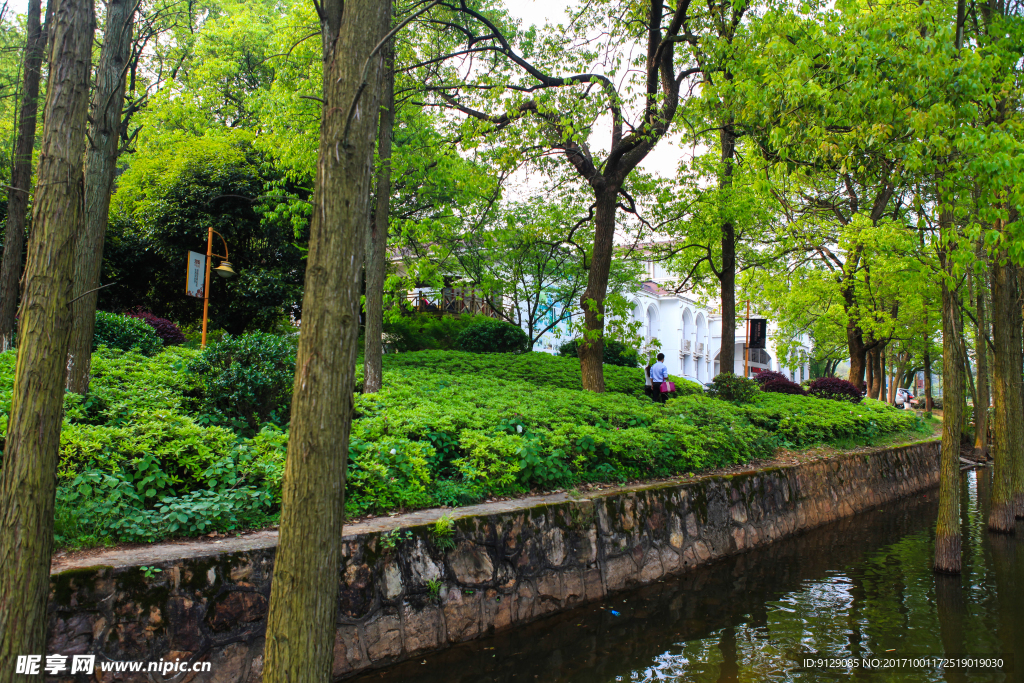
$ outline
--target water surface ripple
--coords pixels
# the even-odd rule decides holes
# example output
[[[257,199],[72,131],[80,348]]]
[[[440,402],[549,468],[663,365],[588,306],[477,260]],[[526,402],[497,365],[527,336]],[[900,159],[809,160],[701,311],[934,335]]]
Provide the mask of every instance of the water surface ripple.
[[[985,530],[991,470],[964,473],[963,508],[964,572],[960,577],[937,576],[931,572],[937,489],[670,579],[502,633],[361,676],[356,681],[390,683],[552,683],[788,681],[946,681],[953,683],[1024,681],[1024,524],[1018,523],[1017,536],[992,535]],[[962,671],[938,666],[865,670],[858,666],[804,667],[808,652],[839,659],[1008,655],[1002,669]]]

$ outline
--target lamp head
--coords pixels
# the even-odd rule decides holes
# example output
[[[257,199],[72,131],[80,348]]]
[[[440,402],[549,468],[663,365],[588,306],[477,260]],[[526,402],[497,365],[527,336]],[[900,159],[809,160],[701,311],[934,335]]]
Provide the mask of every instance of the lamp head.
[[[232,267],[230,262],[226,261],[222,261],[222,262],[214,271],[220,276],[227,279],[235,276],[236,274]]]

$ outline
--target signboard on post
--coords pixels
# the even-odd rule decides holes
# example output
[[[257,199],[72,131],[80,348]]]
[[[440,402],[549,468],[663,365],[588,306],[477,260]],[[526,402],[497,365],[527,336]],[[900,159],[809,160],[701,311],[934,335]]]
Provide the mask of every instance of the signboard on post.
[[[197,252],[189,251],[188,254],[186,287],[186,295],[201,299],[205,297],[205,278],[206,256]]]
[[[748,348],[755,349],[762,349],[766,348],[767,327],[767,319],[755,319],[753,318],[749,320],[750,327]]]

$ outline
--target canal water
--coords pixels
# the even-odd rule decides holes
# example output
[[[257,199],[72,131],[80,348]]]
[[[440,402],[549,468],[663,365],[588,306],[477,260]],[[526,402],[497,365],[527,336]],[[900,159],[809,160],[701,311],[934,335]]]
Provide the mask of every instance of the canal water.
[[[786,681],[945,681],[952,683],[1024,681],[1024,523],[1019,521],[1017,536],[990,535],[985,529],[991,469],[964,473],[963,508],[964,573],[958,577],[935,576],[932,571],[937,489],[637,590],[607,597],[604,601],[361,676],[359,683],[554,683]]]

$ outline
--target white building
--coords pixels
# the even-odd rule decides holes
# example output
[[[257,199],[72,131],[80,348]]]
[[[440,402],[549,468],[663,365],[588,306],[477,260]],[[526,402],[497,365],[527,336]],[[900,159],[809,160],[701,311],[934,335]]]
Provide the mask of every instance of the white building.
[[[700,306],[695,298],[667,290],[662,285],[672,280],[657,263],[648,263],[649,280],[630,296],[633,320],[641,323],[640,332],[647,350],[657,348],[665,354],[665,362],[671,374],[687,377],[703,383],[709,382],[722,371],[719,360],[722,334],[722,320],[719,312]],[[777,327],[769,319],[766,349],[751,349],[747,375],[752,376],[764,370],[779,371],[797,383],[810,378],[811,339],[805,334],[789,358],[781,359],[777,348],[784,340],[779,335]],[[746,337],[745,311],[738,310],[733,374],[744,375],[744,349]],[[534,347],[535,351],[557,353],[557,337],[564,341],[568,334],[563,327],[558,334],[546,334]],[[762,317],[752,311],[751,317]]]
[[[646,351],[657,348],[665,354],[665,362],[671,374],[690,378],[702,383],[710,382],[721,371],[719,359],[721,347],[721,315],[717,311],[700,306],[695,298],[665,289],[672,278],[658,263],[647,262],[648,281],[628,297],[632,305],[632,319],[640,323],[640,332]],[[764,370],[780,371],[797,383],[810,378],[809,356],[811,351],[810,335],[805,335],[788,358],[781,359],[777,347],[784,341],[779,335],[777,327],[769,319],[766,349],[751,349],[747,375],[752,376]],[[454,286],[439,291],[425,287],[416,288],[407,294],[418,310],[455,314],[468,313],[496,314],[471,289]],[[566,320],[540,337],[533,347],[534,351],[557,354],[560,345],[572,337]],[[744,375],[744,349],[746,337],[745,311],[738,306],[733,374]],[[553,303],[549,312],[552,321],[562,317],[561,306]],[[571,311],[573,319],[582,314],[577,311]],[[751,318],[764,317],[752,311]]]

